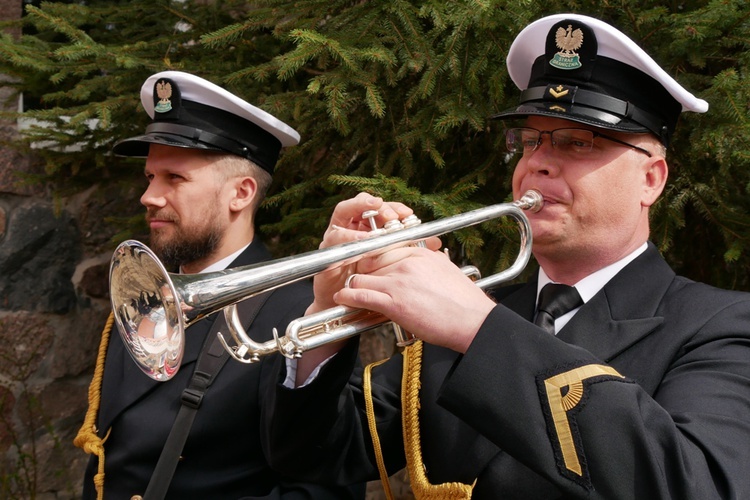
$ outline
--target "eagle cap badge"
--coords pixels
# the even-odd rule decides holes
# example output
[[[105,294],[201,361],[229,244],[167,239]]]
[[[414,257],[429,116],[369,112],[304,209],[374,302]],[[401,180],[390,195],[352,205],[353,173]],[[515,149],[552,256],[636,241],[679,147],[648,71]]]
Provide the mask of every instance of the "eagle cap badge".
[[[556,45],[559,50],[550,61],[550,65],[558,69],[569,70],[577,69],[582,67],[579,56],[577,52],[582,46],[584,37],[583,31],[579,28],[573,30],[572,25],[568,25],[567,29],[559,26],[555,35],[555,41]]]
[[[171,100],[172,94],[172,87],[169,81],[163,80],[156,83],[155,88],[156,93],[160,100],[155,104],[154,111],[160,113],[165,113],[172,110]]]

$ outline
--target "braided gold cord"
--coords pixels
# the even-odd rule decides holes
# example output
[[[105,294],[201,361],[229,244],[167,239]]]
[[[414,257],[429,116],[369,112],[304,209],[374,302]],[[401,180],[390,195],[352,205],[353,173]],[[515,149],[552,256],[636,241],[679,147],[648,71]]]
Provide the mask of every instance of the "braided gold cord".
[[[363,387],[365,399],[365,406],[368,423],[380,477],[387,500],[393,500],[393,496],[388,478],[387,471],[385,467],[379,437],[377,431],[372,395],[371,372],[372,368],[381,364],[387,360],[385,359],[367,365],[363,375]]]
[[[104,444],[110,432],[102,439],[96,433],[96,422],[100,405],[101,387],[108,344],[114,319],[114,315],[111,311],[102,333],[94,375],[90,384],[88,394],[88,409],[83,423],[77,435],[72,443],[88,454],[92,454],[98,457],[98,473],[93,477],[97,493],[97,500],[103,500],[104,470]]]
[[[407,468],[413,493],[417,500],[437,500],[470,499],[472,493],[473,485],[456,482],[445,483],[434,485],[430,483],[426,475],[422,454],[419,421],[419,393],[421,386],[420,380],[422,360],[422,341],[418,341],[404,349],[404,366],[402,378],[402,407],[403,429]]]

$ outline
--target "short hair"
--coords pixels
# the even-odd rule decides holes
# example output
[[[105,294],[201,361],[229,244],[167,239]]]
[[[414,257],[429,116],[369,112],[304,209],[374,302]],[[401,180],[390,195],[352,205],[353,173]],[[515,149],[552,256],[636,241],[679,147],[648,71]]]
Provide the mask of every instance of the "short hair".
[[[646,135],[648,139],[649,145],[645,146],[649,149],[652,149],[652,153],[656,155],[661,156],[666,159],[668,147],[663,143],[662,143],[660,139],[653,134],[650,133]]]
[[[226,182],[235,177],[249,176],[256,180],[257,188],[257,192],[251,208],[254,215],[256,213],[261,203],[264,199],[272,183],[272,176],[265,170],[253,162],[245,158],[231,154],[221,154],[216,160],[216,171],[222,182]]]

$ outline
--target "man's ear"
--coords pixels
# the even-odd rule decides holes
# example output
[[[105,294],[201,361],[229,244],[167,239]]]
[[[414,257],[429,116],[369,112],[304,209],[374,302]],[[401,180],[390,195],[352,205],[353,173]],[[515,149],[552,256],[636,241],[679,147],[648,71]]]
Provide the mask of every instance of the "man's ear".
[[[230,210],[238,212],[251,205],[253,201],[258,194],[258,186],[256,181],[254,178],[247,176],[236,178],[234,188],[234,195],[230,203]]]
[[[663,191],[668,177],[668,166],[664,157],[658,156],[659,157],[650,158],[651,162],[645,165],[643,190],[641,202],[643,206],[650,207],[656,201]]]

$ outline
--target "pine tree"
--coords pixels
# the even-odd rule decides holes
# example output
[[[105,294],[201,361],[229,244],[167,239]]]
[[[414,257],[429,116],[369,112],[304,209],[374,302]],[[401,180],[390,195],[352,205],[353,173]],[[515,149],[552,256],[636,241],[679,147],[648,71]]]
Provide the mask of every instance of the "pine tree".
[[[710,103],[709,114],[684,114],[668,156],[671,169],[667,192],[654,209],[652,237],[680,273],[722,286],[750,289],[748,166],[750,159],[748,107],[749,8],[741,0],[678,3],[565,1],[553,4],[483,0],[260,1],[246,2],[97,1],[78,4],[47,3],[29,8],[24,24],[34,32],[17,40],[5,35],[0,42],[0,72],[14,76],[17,89],[40,98],[40,108],[27,114],[55,125],[27,134],[21,146],[44,140],[81,148],[74,155],[53,149],[35,150],[45,162],[46,177],[34,181],[52,182],[61,196],[96,182],[122,195],[121,200],[137,205],[137,191],[129,187],[139,177],[138,168],[108,154],[115,140],[140,132],[146,123],[137,98],[140,83],[155,70],[182,69],[216,81],[293,125],[302,134],[303,143],[285,152],[261,218],[263,232],[280,236],[276,251],[284,254],[316,247],[334,204],[362,189],[410,204],[424,221],[510,199],[510,177],[515,159],[505,153],[502,126],[487,118],[514,105],[519,94],[507,76],[504,59],[515,35],[533,19],[556,12],[580,12],[604,19],[626,32],[682,84]],[[473,262],[487,274],[515,259],[518,234],[513,223],[501,220],[444,237],[456,262]]]

